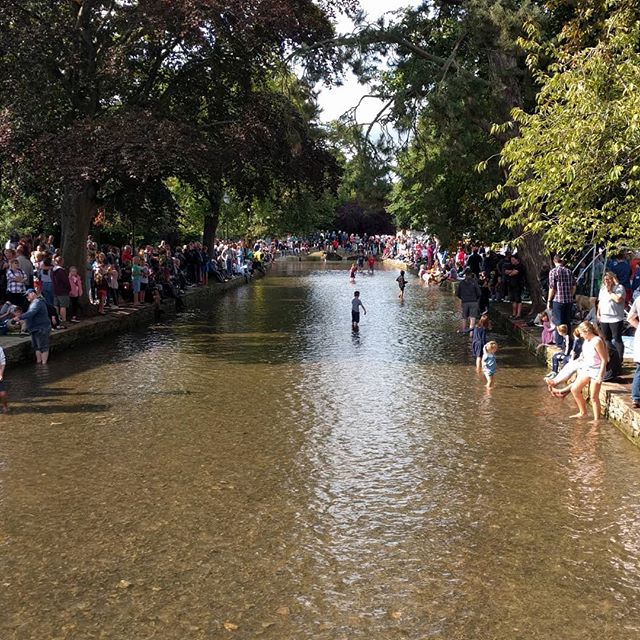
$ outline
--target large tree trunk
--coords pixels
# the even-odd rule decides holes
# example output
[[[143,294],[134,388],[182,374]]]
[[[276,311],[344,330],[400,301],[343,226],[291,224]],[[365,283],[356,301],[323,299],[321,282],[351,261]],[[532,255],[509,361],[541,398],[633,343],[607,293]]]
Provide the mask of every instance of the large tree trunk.
[[[546,300],[544,300],[539,279],[539,274],[544,263],[548,262],[548,258],[541,235],[537,234],[527,234],[523,238],[518,246],[518,254],[521,258],[526,270],[528,286],[532,302],[532,311],[537,313],[546,307]]]
[[[219,220],[220,213],[219,206],[217,210],[205,216],[204,220],[203,239],[203,244],[209,256],[213,255],[215,237]]]
[[[78,185],[66,185],[61,217],[62,225],[61,251],[66,269],[72,266],[76,267],[83,283],[83,295],[80,301],[84,309],[89,309],[88,298],[88,293],[85,289],[85,274],[87,255],[86,245],[91,222],[95,215],[98,207],[96,184],[88,181]]]
[[[220,188],[209,189],[209,191],[206,195],[210,205],[210,213],[204,217],[203,242],[203,246],[207,247],[207,252],[209,256],[213,256],[213,247],[215,238],[220,216],[220,207],[222,200],[222,193]]]

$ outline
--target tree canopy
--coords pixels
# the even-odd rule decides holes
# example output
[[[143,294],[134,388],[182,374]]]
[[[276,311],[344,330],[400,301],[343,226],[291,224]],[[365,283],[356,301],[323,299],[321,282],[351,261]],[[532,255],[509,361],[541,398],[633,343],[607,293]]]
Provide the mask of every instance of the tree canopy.
[[[295,88],[279,89],[273,84],[291,76],[285,62],[291,46],[309,45],[333,35],[331,12],[349,9],[351,4],[335,1],[318,4],[308,0],[265,0],[257,4],[236,0],[176,0],[170,3],[154,0],[60,0],[44,3],[34,0],[7,0],[0,29],[0,156],[3,183],[60,202],[63,252],[75,265],[82,257],[85,236],[97,208],[104,203],[122,202],[124,193],[140,192],[142,184],[161,184],[162,179],[175,175],[203,193],[214,207],[227,186],[247,196],[271,192],[274,182],[304,183],[317,193],[335,185],[336,164],[307,120]],[[335,51],[321,50],[305,56],[305,66],[310,78],[329,77],[340,65]]]
[[[542,40],[534,24],[530,26],[527,40],[520,41],[529,52],[529,62],[540,85],[536,107],[532,114],[516,108],[507,127],[517,126],[520,135],[508,141],[501,153],[501,164],[508,169],[509,178],[505,190],[494,195],[506,194],[504,206],[511,214],[507,221],[510,227],[543,234],[549,249],[564,251],[590,244],[600,244],[614,249],[623,246],[638,246],[640,235],[639,181],[640,177],[640,25],[637,8],[626,2],[613,2],[611,12],[600,13],[588,34],[576,29],[576,20],[569,23],[558,43]],[[544,60],[552,60],[551,64],[541,67]],[[574,41],[579,33],[583,42]]]
[[[81,261],[85,236],[99,206],[127,231],[149,223],[155,229],[203,227],[205,239],[211,239],[222,216],[226,226],[244,230],[302,231],[329,224],[333,216],[360,231],[393,215],[398,226],[429,229],[446,241],[464,236],[491,243],[519,240],[530,273],[535,274],[542,255],[542,237],[549,249],[563,249],[594,242],[612,246],[638,243],[640,220],[637,210],[638,161],[638,3],[619,0],[432,0],[368,23],[354,0],[263,0],[255,4],[237,0],[51,0],[6,0],[0,32],[0,204],[7,221],[23,219],[24,211],[36,209],[34,220],[61,220],[64,252],[71,263]],[[373,122],[357,123],[347,117],[330,129],[319,126],[313,82],[336,82],[346,60],[384,104]],[[337,37],[332,21],[339,11],[356,17],[355,33]],[[305,68],[304,77],[294,75],[292,61]]]

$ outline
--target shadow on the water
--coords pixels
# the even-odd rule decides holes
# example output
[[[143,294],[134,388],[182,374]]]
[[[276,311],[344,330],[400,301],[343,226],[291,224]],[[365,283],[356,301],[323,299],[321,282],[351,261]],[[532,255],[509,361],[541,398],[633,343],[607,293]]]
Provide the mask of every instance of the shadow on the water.
[[[31,402],[30,404],[11,404],[9,415],[14,414],[40,414],[63,413],[101,413],[110,410],[113,405],[103,404],[86,404],[75,406],[66,404],[62,405],[35,403]]]

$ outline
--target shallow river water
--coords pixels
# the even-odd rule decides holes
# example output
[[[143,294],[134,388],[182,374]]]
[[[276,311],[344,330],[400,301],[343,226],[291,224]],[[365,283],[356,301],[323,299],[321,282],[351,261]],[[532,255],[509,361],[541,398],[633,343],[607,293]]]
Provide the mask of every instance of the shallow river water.
[[[367,312],[356,335],[350,330],[350,300],[354,288],[342,268],[286,263],[275,267],[270,276],[156,328],[128,334],[53,357],[47,371],[28,366],[7,370],[14,412],[0,419],[0,639],[149,639],[271,638],[280,640],[331,639],[627,639],[640,637],[640,452],[607,422],[597,426],[567,419],[572,407],[548,396],[542,382],[543,369],[519,347],[500,334],[496,387],[489,395],[473,369],[468,338],[456,335],[455,300],[445,292],[423,288],[412,278],[400,304],[393,270],[357,278]]]

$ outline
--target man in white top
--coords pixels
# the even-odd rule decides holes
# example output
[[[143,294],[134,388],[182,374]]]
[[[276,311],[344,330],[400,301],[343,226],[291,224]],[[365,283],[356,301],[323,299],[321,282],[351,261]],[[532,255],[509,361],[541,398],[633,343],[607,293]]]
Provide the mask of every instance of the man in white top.
[[[627,319],[628,323],[636,329],[633,344],[633,359],[636,364],[636,370],[633,378],[631,395],[632,395],[633,406],[636,410],[640,408],[640,332],[639,328],[640,322],[640,298],[637,297],[628,313]]]

